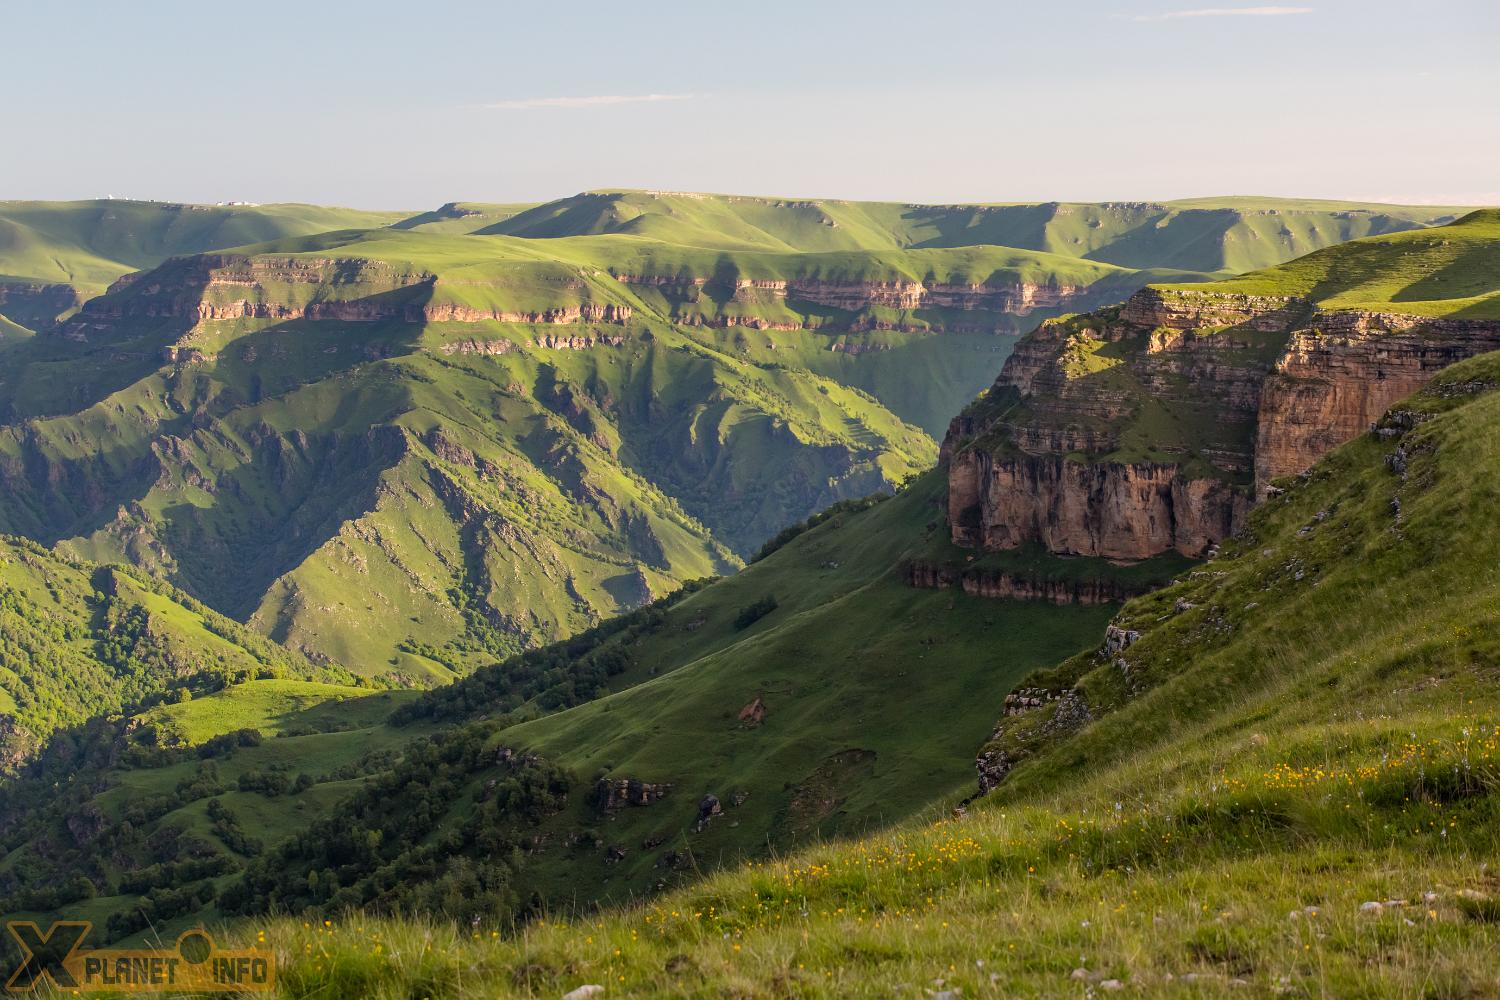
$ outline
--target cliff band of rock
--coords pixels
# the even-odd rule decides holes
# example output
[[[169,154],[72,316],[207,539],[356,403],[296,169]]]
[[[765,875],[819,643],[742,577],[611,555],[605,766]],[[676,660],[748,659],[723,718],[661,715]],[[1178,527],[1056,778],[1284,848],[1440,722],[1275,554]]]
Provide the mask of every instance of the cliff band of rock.
[[[807,329],[807,323],[756,315],[755,307],[767,303],[862,314],[834,325],[845,332],[891,331],[898,332],[1008,333],[1014,330],[1005,320],[1026,316],[1039,309],[1077,309],[1101,302],[1100,293],[1083,286],[1021,282],[993,284],[959,284],[896,279],[886,280],[762,279],[738,278],[722,286],[729,305],[746,310],[703,313],[679,308],[703,302],[715,280],[706,277],[686,275],[660,276],[621,274],[615,279],[625,285],[650,288],[661,294],[674,311],[673,321],[691,326],[742,327],[760,330],[787,331]],[[938,310],[976,315],[970,319],[950,318],[919,323],[869,314],[876,309],[906,312]]]
[[[951,423],[942,451],[949,475],[948,508],[953,541],[965,547],[1008,550],[1035,540],[1054,552],[1136,561],[1170,550],[1196,557],[1233,532],[1274,479],[1303,472],[1322,455],[1367,429],[1385,411],[1453,362],[1500,347],[1500,321],[1437,319],[1383,312],[1321,309],[1305,299],[1146,288],[1118,307],[1044,324],[1018,344],[990,392]]]

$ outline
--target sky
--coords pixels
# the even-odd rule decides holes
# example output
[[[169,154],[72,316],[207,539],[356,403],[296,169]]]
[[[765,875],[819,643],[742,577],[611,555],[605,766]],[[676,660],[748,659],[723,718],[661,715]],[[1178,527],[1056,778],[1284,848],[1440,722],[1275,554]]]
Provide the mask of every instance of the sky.
[[[427,209],[449,201],[526,202],[617,188],[927,202],[1163,199],[1238,194],[1463,205],[1500,204],[1500,3],[1495,0],[1323,0],[1267,5],[1214,0],[1075,0],[891,3],[878,0],[564,2],[255,2],[238,4],[5,0],[0,199],[140,198],[179,201],[300,201],[383,209]]]

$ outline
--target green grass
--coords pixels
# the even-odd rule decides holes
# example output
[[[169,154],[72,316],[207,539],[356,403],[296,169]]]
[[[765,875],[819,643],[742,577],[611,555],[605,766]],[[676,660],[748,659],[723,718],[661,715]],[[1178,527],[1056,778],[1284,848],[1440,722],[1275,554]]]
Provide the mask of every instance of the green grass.
[[[1481,210],[1466,215],[1456,223],[1430,230],[1371,237],[1313,253],[1289,263],[1211,284],[1190,286],[1185,291],[1275,296],[1294,296],[1310,300],[1326,310],[1341,309],[1373,310],[1420,316],[1483,319],[1500,319],[1500,210]]]
[[[184,702],[157,707],[139,716],[145,723],[155,726],[165,740],[175,744],[198,745],[220,734],[248,728],[259,729],[266,737],[313,728],[366,728],[379,722],[399,703],[400,692],[385,692],[373,696],[368,689],[309,681],[268,679],[248,682]]]
[[[1163,203],[1069,203],[944,206],[599,190],[542,205],[481,231],[548,239],[602,234],[644,236],[670,243],[723,250],[744,249],[809,252],[997,246],[1083,258],[1133,268],[1165,267],[1202,272],[1239,271],[1271,265],[1343,240],[1448,221],[1466,210],[1451,207],[1399,206],[1287,199],[1219,198]]]
[[[581,899],[622,900],[692,876],[657,867],[663,851],[690,849],[700,870],[762,855],[768,843],[781,847],[881,828],[924,810],[934,797],[959,794],[972,780],[969,758],[999,709],[999,697],[975,697],[976,690],[999,691],[1077,649],[1107,621],[1111,607],[1070,607],[980,599],[956,591],[914,591],[904,584],[903,563],[934,545],[941,478],[931,473],[895,499],[826,520],[741,573],[714,583],[672,606],[653,627],[622,632],[599,647],[625,663],[589,701],[551,714],[544,699],[511,714],[491,743],[537,750],[573,773],[568,806],[536,830],[546,841],[517,873],[519,890],[559,902]],[[337,704],[338,690],[325,686],[264,681],[152,711],[140,718],[156,745],[197,744],[225,732],[254,727],[267,736],[356,727],[320,735],[287,735],[216,758],[216,775],[230,787],[244,773],[277,768],[324,776],[375,747],[391,747],[469,718],[445,713],[399,730],[378,723],[407,693],[388,693]],[[335,787],[351,793],[358,783],[320,782],[301,795],[253,796],[241,812],[256,816],[267,846],[319,818],[339,814]],[[103,770],[97,805],[113,817],[142,796],[167,794],[197,773],[196,760],[152,764],[147,758]],[[602,817],[592,804],[593,781],[602,774],[674,784],[674,793],[658,806]],[[466,792],[430,824],[435,837],[467,820],[488,774],[461,777]],[[737,794],[749,796],[701,835],[690,835],[699,796],[709,790],[731,804]],[[201,824],[202,798],[152,817],[138,834]],[[607,864],[601,849],[579,852],[567,844],[580,828],[631,847],[624,862]],[[735,627],[742,608],[770,593],[776,595],[777,609],[747,628]],[[758,696],[769,711],[758,727],[741,726],[736,714]],[[37,814],[35,834],[83,805],[55,805]],[[44,862],[22,843],[8,860],[21,871]],[[406,815],[408,806],[392,802],[391,820]],[[662,839],[654,851],[637,848],[650,837]],[[848,767],[847,752],[859,751],[863,761]],[[215,914],[182,916],[174,926]]]
[[[13,719],[0,740],[7,771],[32,755],[56,729],[80,725],[95,716],[111,716],[159,701],[215,690],[226,683],[261,677],[270,685],[304,683],[311,679],[348,682],[354,678],[338,668],[320,668],[166,586],[125,572],[68,559],[24,539],[0,537],[0,709]]]
[[[147,361],[131,372],[113,360],[124,350],[150,359],[182,332],[151,318],[120,324],[112,337],[80,344],[53,338],[29,346],[4,381],[10,407],[47,418],[0,432],[0,452],[15,456],[39,447],[58,479],[21,485],[3,502],[5,524],[99,560],[143,563],[236,617],[251,618],[274,638],[349,664],[362,673],[389,673],[426,683],[489,656],[565,635],[689,579],[733,569],[736,557],[785,524],[845,496],[873,491],[931,463],[936,443],[867,394],[801,368],[756,363],[725,349],[716,336],[688,335],[647,314],[616,331],[625,343],[574,352],[532,345],[557,328],[514,323],[356,324],[238,320],[213,325],[193,338],[213,359],[184,373]],[[417,268],[440,267],[465,305],[548,308],[558,303],[554,263],[533,274],[534,252],[487,258],[483,239],[390,232],[357,238],[360,253],[391,267],[360,272],[366,280],[290,287],[283,297],[381,295]],[[505,630],[501,648],[415,653],[408,641],[440,647],[469,627],[468,612]],[[177,435],[188,465],[145,483],[143,470],[160,433]],[[452,352],[476,338],[520,345],[503,357]],[[596,278],[599,301],[627,302],[624,285]],[[303,253],[330,254],[332,238],[319,238]],[[234,577],[220,571],[226,553],[242,561]],[[193,265],[173,262],[160,271],[165,281]],[[515,283],[535,282],[537,298],[526,298]],[[489,511],[500,519],[474,519],[465,509]],[[115,517],[125,496],[134,499],[124,519]],[[117,293],[126,307],[143,291]],[[268,278],[266,295],[283,295]]]
[[[680,799],[620,814],[605,836],[631,846],[618,867],[573,853],[558,872],[576,884],[596,870],[621,892],[623,908],[599,913],[559,905],[518,931],[330,912],[236,924],[220,934],[276,948],[285,996],[543,996],[598,982],[617,995],[699,994],[861,996],[959,988],[966,995],[1062,995],[1113,980],[1142,993],[1376,996],[1483,995],[1498,973],[1492,872],[1500,797],[1500,719],[1495,716],[1500,539],[1489,528],[1500,449],[1490,429],[1500,416],[1500,355],[1454,365],[1386,425],[1405,432],[1350,442],[1253,518],[1245,535],[1171,585],[1126,604],[1114,621],[1143,635],[1115,657],[1084,653],[1026,677],[1004,670],[968,681],[956,672],[970,654],[994,658],[999,644],[956,596],[932,609],[938,645],[924,643],[927,615],[906,622],[881,600],[881,576],[841,598],[838,592],[936,526],[929,482],[863,512],[829,519],[736,576],[679,603],[641,641],[638,672],[619,675],[620,693],[498,734],[500,743],[542,747],[591,767],[584,743],[602,743],[612,773],[660,779],[693,759],[709,779],[756,775],[761,763],[738,748],[761,739],[768,771],[794,776],[810,758],[788,757],[787,736],[835,731],[845,721],[818,700],[854,691],[812,681],[806,671],[851,657],[861,678],[904,663],[899,698],[879,701],[855,745],[900,737],[911,756],[886,790],[892,813],[916,808],[899,827],[734,866],[659,897],[630,903],[628,874],[638,835],[686,822]],[[941,724],[915,725],[944,675],[912,671],[925,654],[990,703],[1015,686],[1074,693],[1094,719],[1080,729],[1049,725],[1057,704],[1002,719],[995,742],[1013,756],[1009,778],[960,817],[947,814],[964,790],[957,784],[921,803],[903,798],[922,767],[948,767],[947,727],[968,728],[970,705],[945,699]],[[765,697],[771,713],[759,728],[736,729],[735,704],[775,669],[801,670],[815,724]],[[702,834],[682,834],[699,858],[728,859],[740,830],[759,836],[756,791]],[[779,608],[739,633],[725,619],[774,583]],[[738,657],[741,666],[714,678],[715,660]],[[519,871],[545,876],[546,850]],[[1399,447],[1407,458],[1404,474],[1386,460]]]
[[[0,314],[0,348],[28,339],[34,335],[32,331]]]
[[[169,257],[221,249],[296,234],[305,234],[355,226],[378,226],[399,221],[403,215],[294,204],[243,206],[214,206],[116,200],[74,202],[0,202],[0,282],[70,284],[84,299],[102,292],[106,286],[125,273],[155,266]]]
[[[1321,241],[1422,224],[1441,215],[1340,205],[912,206],[632,194],[590,195],[537,207],[457,204],[409,217],[297,206],[210,208],[133,202],[3,205],[17,279],[66,282],[85,295],[125,270],[229,243],[253,244],[215,262],[180,256],[80,314],[77,336],[6,334],[0,382],[0,458],[13,470],[0,501],[0,525],[96,561],[133,563],[297,649],[416,685],[441,681],[490,658],[576,632],[694,577],[724,572],[780,528],[837,500],[887,487],[931,463],[948,417],[980,391],[1010,350],[1009,334],[1066,309],[1110,301],[1151,280],[1183,280],[1254,263],[1199,251],[1224,212],[1239,226],[1311,226],[1291,241],[1263,241],[1277,260]],[[998,308],[819,305],[809,282],[919,282],[994,289],[1026,284],[1081,288],[1073,302],[1020,315]],[[386,308],[383,321],[166,318],[166,300],[196,296],[209,306]],[[1146,413],[1117,453],[1161,460],[1180,446],[1200,412]],[[583,307],[632,312],[628,323],[518,323],[526,314]],[[405,323],[406,309],[488,311],[496,321]],[[622,340],[576,352],[540,346],[559,334]],[[454,469],[428,439],[442,430],[474,464]],[[212,279],[249,266],[256,281]],[[199,361],[164,365],[163,356],[187,351]],[[788,282],[787,295],[742,282]]]

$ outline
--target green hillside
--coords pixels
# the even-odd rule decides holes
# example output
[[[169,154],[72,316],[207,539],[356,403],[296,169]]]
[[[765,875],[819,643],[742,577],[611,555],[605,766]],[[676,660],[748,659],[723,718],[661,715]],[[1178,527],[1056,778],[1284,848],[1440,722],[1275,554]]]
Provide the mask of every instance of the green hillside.
[[[173,705],[172,712],[186,712],[193,696],[208,696],[230,684],[257,678],[284,678],[266,683],[304,684],[310,679],[354,683],[352,675],[338,668],[317,666],[163,584],[124,572],[69,560],[25,539],[0,536],[0,771],[9,772],[26,760],[58,728],[77,726],[96,717],[141,710],[158,701]]]
[[[172,256],[200,253],[296,235],[400,222],[404,213],[366,211],[297,204],[215,206],[118,200],[74,202],[0,202],[5,238],[0,244],[0,275],[46,282],[64,282],[98,290],[127,271],[150,267]]]
[[[283,959],[282,988],[290,996],[547,996],[591,982],[622,996],[689,994],[884,996],[928,990],[964,995],[1059,995],[1117,990],[1188,995],[1485,996],[1497,980],[1499,889],[1493,877],[1500,785],[1494,630],[1500,619],[1499,539],[1490,528],[1500,451],[1491,429],[1500,417],[1500,356],[1458,364],[1371,434],[1335,452],[1291,491],[1257,511],[1246,534],[1175,585],[1125,605],[1115,623],[1140,636],[1116,653],[1083,654],[1018,685],[1044,706],[1003,718],[992,750],[1005,749],[1013,768],[998,789],[957,817],[912,823],[888,834],[792,853],[611,914],[555,912],[495,941],[486,929],[329,914],[329,925],[272,919],[262,932]]]
[[[518,206],[454,206],[390,226],[282,238],[227,254],[176,257],[96,300],[45,336],[12,338],[0,380],[0,526],[97,561],[135,564],[301,652],[424,685],[586,627],[696,578],[725,572],[782,526],[838,500],[888,487],[933,461],[936,433],[1003,361],[1010,342],[995,337],[1077,304],[1117,299],[1146,280],[1184,278],[1183,271],[1138,270],[1042,251],[975,246],[846,250],[715,250],[624,233],[541,239],[460,233],[452,225],[478,216],[536,217]],[[775,229],[784,209],[760,206],[755,217]],[[907,289],[953,289],[922,305]]]
[[[15,345],[0,380],[1,525],[96,560],[137,564],[299,650],[348,664],[362,673],[434,680],[582,628],[670,590],[684,580],[727,572],[759,542],[791,521],[847,496],[873,492],[931,464],[936,443],[867,394],[795,365],[753,363],[727,337],[674,327],[657,317],[621,283],[542,255],[521,242],[379,230],[282,242],[255,254],[176,259],[94,303],[56,332]],[[599,321],[551,322],[552,310],[596,310]]]
[[[481,231],[540,238],[609,234],[645,236],[666,242],[711,248],[814,252],[992,245],[1071,256],[1132,268],[1164,267],[1203,272],[1243,271],[1281,262],[1337,242],[1450,221],[1467,210],[1461,208],[1256,198],[1196,199],[1178,202],[1064,203],[937,206],[831,200],[805,200],[638,191],[600,191],[540,205]]]
[[[880,828],[972,784],[971,753],[988,731],[1004,691],[1026,673],[1087,645],[1110,617],[1111,607],[999,601],[950,590],[913,590],[906,581],[912,560],[965,562],[937,527],[941,479],[932,473],[893,499],[837,507],[737,574],[611,621],[560,645],[526,654],[400,705],[366,696],[335,705],[336,689],[261,681],[147,713],[132,727],[96,737],[109,760],[63,797],[48,789],[48,770],[9,791],[9,803],[37,802],[7,841],[0,888],[27,911],[41,900],[26,894],[63,870],[86,872],[101,889],[86,909],[122,935],[139,929],[143,912],[160,928],[278,900],[284,906],[393,890],[389,878],[356,864],[308,895],[308,871],[323,869],[322,853],[353,832],[382,828],[392,870],[409,869],[412,892],[441,896],[425,867],[434,842],[464,860],[444,862],[506,884],[487,904],[492,915],[509,916],[533,893],[557,906],[593,899],[620,901],[695,878],[695,872],[823,837]],[[1064,566],[1011,563],[1015,574],[1059,573],[1144,588],[1180,567],[1172,562],[1124,569],[1083,559]],[[178,844],[166,830],[208,830],[204,811],[216,796],[239,817],[255,816],[259,849],[243,849],[229,830]],[[603,779],[673,785],[663,800],[647,807],[601,808],[596,788]],[[150,856],[163,891],[148,905],[129,866],[112,861],[129,842],[169,844]],[[57,853],[35,850],[80,815],[99,817],[92,839]],[[518,747],[514,793],[494,790],[500,747]],[[725,813],[695,834],[700,798],[712,791]],[[212,870],[184,867],[195,852],[224,856]],[[527,846],[524,861],[495,851],[500,837]],[[566,801],[546,807],[533,781],[547,781]],[[244,745],[212,737],[246,729],[263,734]],[[532,751],[544,755],[544,766],[519,762]],[[144,795],[154,804],[139,814],[130,807]],[[362,787],[369,799],[337,804]],[[764,713],[739,718],[759,698]],[[185,741],[197,750],[153,749]],[[476,841],[476,822],[494,835]]]
[[[0,201],[0,313],[26,325],[46,325],[81,302],[103,292],[105,287],[125,273],[155,266],[171,256],[198,253],[296,235],[346,228],[378,226],[399,221],[403,213],[384,213],[292,204],[214,206],[120,200],[75,202]],[[73,294],[60,300],[47,286],[61,286]]]
[[[1190,286],[1195,291],[1306,298],[1326,309],[1374,310],[1430,317],[1469,319],[1500,319],[1500,210],[1489,209],[1471,212],[1452,224],[1435,229],[1372,237],[1329,248],[1270,269],[1249,273],[1219,282]]]
[[[501,204],[462,202],[450,202],[434,210],[417,214],[390,224],[392,229],[454,234],[471,234],[479,230],[498,224],[532,208],[534,204]]]

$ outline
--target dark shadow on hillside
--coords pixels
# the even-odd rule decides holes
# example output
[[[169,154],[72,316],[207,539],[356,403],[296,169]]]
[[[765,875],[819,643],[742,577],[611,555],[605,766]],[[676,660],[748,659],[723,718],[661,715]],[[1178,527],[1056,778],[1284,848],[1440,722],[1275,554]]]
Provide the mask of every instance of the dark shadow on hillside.
[[[1432,301],[1467,298],[1500,292],[1500,243],[1475,244],[1464,250],[1461,257],[1421,279],[1404,287],[1391,298],[1391,302]],[[1494,307],[1489,309],[1493,316]]]
[[[494,224],[474,231],[475,236],[505,235],[534,239],[558,238],[572,236],[612,232],[611,223],[619,221],[604,214],[612,201],[610,195],[585,193],[562,202],[546,203]]]
[[[357,697],[326,701],[310,707],[288,711],[269,717],[268,721],[286,738],[302,735],[343,732],[381,724],[403,701],[400,692],[383,691]]]
[[[1181,211],[1167,219],[1165,225],[1136,226],[1108,245],[1083,255],[1083,259],[1134,268],[1159,267],[1203,271],[1215,271],[1224,268],[1224,242],[1226,234],[1242,219],[1235,209],[1190,209]]]
[[[1057,202],[983,208],[975,206],[934,207],[924,206],[915,208],[903,214],[903,219],[936,229],[939,235],[910,244],[912,249],[949,248],[982,245],[996,245],[1028,250],[1041,250],[1045,248],[1047,226],[1056,217],[1059,207]]]

